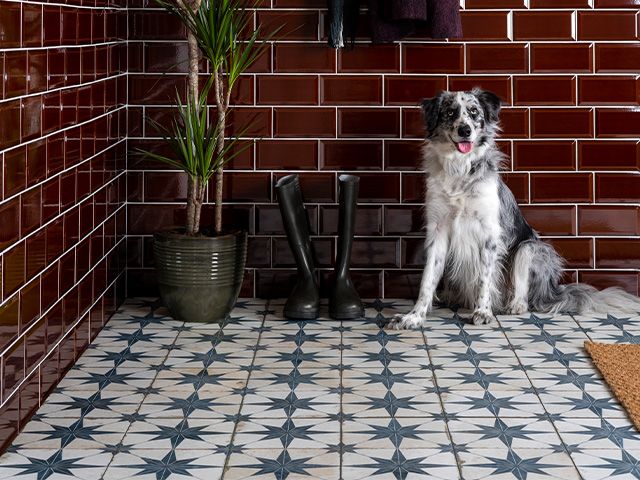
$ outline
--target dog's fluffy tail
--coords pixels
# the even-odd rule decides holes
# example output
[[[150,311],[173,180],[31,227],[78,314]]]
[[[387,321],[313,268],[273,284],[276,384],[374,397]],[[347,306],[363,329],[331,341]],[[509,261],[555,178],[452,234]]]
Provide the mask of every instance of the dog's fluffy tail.
[[[612,313],[617,312],[627,314],[638,314],[640,311],[640,298],[633,295],[617,287],[612,287],[602,290],[598,290],[588,284],[578,284],[558,285],[555,290],[554,298],[545,305],[543,310],[547,313],[566,313],[575,314],[598,313]]]

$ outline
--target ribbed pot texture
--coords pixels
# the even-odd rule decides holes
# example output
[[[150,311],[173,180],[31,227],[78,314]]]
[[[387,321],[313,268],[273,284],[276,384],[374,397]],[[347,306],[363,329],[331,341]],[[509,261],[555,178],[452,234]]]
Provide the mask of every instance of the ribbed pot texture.
[[[243,279],[247,248],[247,232],[242,232],[216,237],[190,237],[174,231],[155,232],[153,249],[159,290],[162,299],[174,318],[192,322],[223,322],[233,307],[239,294]]]

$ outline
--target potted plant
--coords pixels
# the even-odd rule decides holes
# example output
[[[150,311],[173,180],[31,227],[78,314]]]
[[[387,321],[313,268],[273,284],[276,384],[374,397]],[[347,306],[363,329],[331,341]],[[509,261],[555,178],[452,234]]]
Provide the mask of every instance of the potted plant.
[[[244,148],[235,148],[239,135],[230,139],[225,138],[231,93],[241,74],[247,70],[264,50],[266,43],[258,40],[260,29],[252,29],[252,11],[247,9],[244,0],[156,0],[158,4],[181,19],[188,31],[189,59],[188,86],[185,102],[177,95],[177,115],[168,127],[154,122],[173,152],[172,157],[142,150],[145,155],[184,171],[188,178],[187,205],[185,227],[155,232],[153,245],[158,284],[162,300],[175,318],[188,321],[207,322],[224,320],[236,302],[243,280],[247,243],[247,232],[223,232],[222,216],[223,168],[226,162],[242,152]],[[210,179],[215,181],[214,224],[212,229],[200,228],[201,212]],[[199,88],[199,67],[201,55],[209,65],[207,80],[203,88]],[[208,113],[207,104],[211,92],[215,109],[213,113]]]

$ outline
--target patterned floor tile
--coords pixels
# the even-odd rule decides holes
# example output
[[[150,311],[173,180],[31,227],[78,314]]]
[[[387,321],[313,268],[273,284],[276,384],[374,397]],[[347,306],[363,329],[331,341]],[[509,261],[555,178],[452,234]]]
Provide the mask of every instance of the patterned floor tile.
[[[228,469],[223,477],[228,480],[252,479],[261,480],[277,480],[282,479],[293,480],[303,479],[334,480],[340,478],[340,459],[339,452],[329,451],[325,449],[290,449],[284,450],[279,449],[251,449],[238,453],[234,453],[229,457]]]
[[[399,451],[395,449],[361,449],[355,446],[346,450],[343,456],[342,476],[343,480],[393,480],[398,479],[423,480],[450,480],[460,477],[454,454],[450,451],[437,448],[403,449]]]
[[[518,451],[522,449],[553,449],[562,443],[552,423],[548,420],[534,418],[484,417],[469,417],[450,420],[448,426],[452,440],[458,450],[464,451],[479,449],[490,449],[500,445]]]
[[[137,480],[184,480],[194,478],[201,480],[216,480],[221,478],[224,464],[225,454],[210,450],[178,449],[168,451],[160,449],[137,449],[126,452],[117,453],[114,457],[103,477],[104,480],[127,480],[135,478]]]
[[[285,479],[506,479],[639,479],[640,439],[582,347],[586,339],[615,342],[640,343],[640,317],[627,318],[613,315],[578,317],[528,314],[499,316],[497,324],[479,327],[469,323],[470,312],[437,308],[429,316],[420,330],[401,331],[381,329],[393,316],[408,312],[414,303],[407,300],[366,300],[364,317],[350,322],[327,319],[327,302],[323,299],[320,319],[309,321],[282,320],[283,300],[240,300],[229,318],[221,324],[197,324],[174,321],[156,298],[129,299],[106,326],[0,460],[0,479],[168,480]]]
[[[607,450],[588,450],[572,453],[571,456],[584,480],[602,480],[606,479],[617,480],[631,480],[640,478],[640,450],[605,449]]]
[[[62,480],[71,479],[94,480],[101,478],[112,458],[112,454],[98,449],[29,449],[25,448],[15,452],[9,452],[0,457],[0,479],[31,480],[51,479]]]
[[[479,479],[504,480],[510,479],[519,480],[525,479],[530,480],[551,479],[566,480],[579,480],[580,476],[571,459],[565,452],[558,452],[551,449],[520,449],[516,450],[506,449],[471,449],[459,453],[463,478],[471,480]]]

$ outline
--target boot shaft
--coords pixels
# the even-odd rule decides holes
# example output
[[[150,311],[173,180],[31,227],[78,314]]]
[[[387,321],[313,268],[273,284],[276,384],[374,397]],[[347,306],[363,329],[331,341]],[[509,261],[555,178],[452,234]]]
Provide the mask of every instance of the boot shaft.
[[[355,226],[358,194],[359,190],[359,177],[351,175],[341,175],[339,178],[339,201],[338,240],[335,272],[337,277],[348,275],[353,239],[355,232]]]

